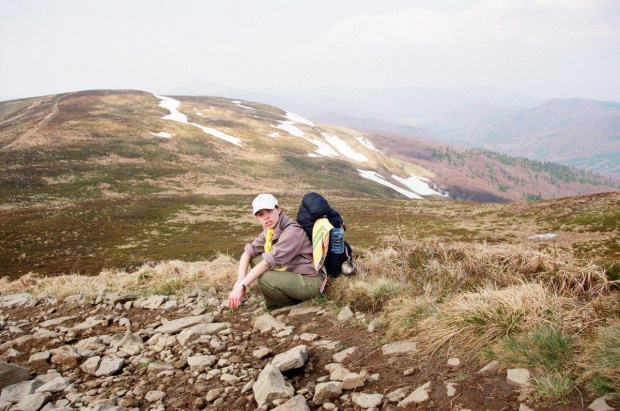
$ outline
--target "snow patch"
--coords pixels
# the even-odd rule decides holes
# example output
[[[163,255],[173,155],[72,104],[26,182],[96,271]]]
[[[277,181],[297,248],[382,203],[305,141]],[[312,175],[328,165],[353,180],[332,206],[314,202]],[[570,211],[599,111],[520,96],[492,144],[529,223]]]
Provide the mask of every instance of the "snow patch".
[[[166,138],[170,138],[173,136],[170,133],[161,131],[163,132],[155,133],[151,132],[152,135],[158,137]]]
[[[333,146],[343,155],[355,161],[362,162],[367,162],[368,158],[362,154],[356,152],[351,148],[347,142],[341,139],[337,136],[321,132],[324,138]]]
[[[156,95],[154,94],[155,97],[161,100],[159,106],[166,108],[170,111],[169,115],[162,117],[162,119],[171,120],[191,125],[200,129],[204,132],[215,137],[223,140],[238,146],[242,146],[241,140],[235,137],[226,134],[217,130],[200,125],[196,123],[190,123],[185,115],[178,111],[178,107],[180,106],[180,101],[168,97]]]
[[[360,173],[361,177],[365,178],[391,188],[396,191],[404,195],[409,198],[414,199],[424,199],[417,194],[397,186],[389,182],[382,176],[376,172],[371,170],[364,170],[358,169],[357,171]]]
[[[395,180],[399,182],[414,192],[418,194],[423,196],[434,195],[440,195],[445,197],[445,195],[436,191],[429,187],[428,183],[428,179],[422,177],[418,177],[410,174],[410,177],[406,179],[393,175],[392,176]]]
[[[355,139],[367,148],[371,150],[379,152],[379,150],[375,148],[373,144],[367,139],[361,136],[357,137],[355,137]]]
[[[270,137],[275,138],[279,136],[279,132],[274,132],[270,134],[267,135]]]
[[[534,235],[527,237],[530,239],[552,239],[556,237],[557,235],[558,234],[550,233],[546,233],[544,234],[540,234]]]
[[[317,158],[322,157],[318,155],[313,153],[308,153],[307,155],[308,157]]]
[[[177,110],[180,105],[180,101],[167,97],[157,95],[153,95],[157,98],[161,100],[158,106],[168,109],[170,112],[170,114],[163,117],[161,119],[171,120],[184,123],[188,123],[187,117]]]
[[[305,134],[298,128],[294,126],[295,122],[291,121],[283,121],[278,125],[271,125],[271,127],[283,130],[296,137],[304,137]]]
[[[311,143],[316,145],[318,148],[315,152],[316,153],[323,156],[332,157],[337,157],[340,155],[332,149],[327,143],[318,140],[312,139],[307,139],[307,141]]]
[[[315,124],[313,122],[298,115],[287,111],[285,117],[292,121],[296,123],[307,125],[315,128]]]
[[[241,104],[241,101],[237,100],[231,102],[239,107],[243,108],[247,110],[254,110],[254,108]]]
[[[242,146],[241,141],[237,138],[224,133],[218,130],[207,127],[194,123],[189,123],[192,125],[199,128],[206,133],[211,135],[215,137],[229,142],[238,146]]]

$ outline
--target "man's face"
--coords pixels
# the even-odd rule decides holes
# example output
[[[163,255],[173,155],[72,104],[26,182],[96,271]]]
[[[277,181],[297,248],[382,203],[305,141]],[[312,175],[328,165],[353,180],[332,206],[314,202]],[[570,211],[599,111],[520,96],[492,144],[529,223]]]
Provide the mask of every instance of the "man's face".
[[[280,216],[280,211],[279,207],[272,209],[264,209],[260,210],[255,214],[258,220],[262,227],[266,229],[271,228],[275,228],[279,220]]]

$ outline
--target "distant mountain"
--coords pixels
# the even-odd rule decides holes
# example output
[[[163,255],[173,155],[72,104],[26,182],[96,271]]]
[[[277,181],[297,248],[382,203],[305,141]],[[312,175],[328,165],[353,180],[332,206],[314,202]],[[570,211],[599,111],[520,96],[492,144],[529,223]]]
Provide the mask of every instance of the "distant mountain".
[[[489,202],[524,201],[572,196],[592,193],[598,191],[617,191],[620,187],[620,179],[604,176],[555,163],[518,158],[486,150],[464,148],[383,133],[375,133],[367,138],[376,147],[390,157],[417,164],[435,175],[433,182],[449,192],[451,197],[456,199]]]
[[[169,91],[175,95],[212,95],[260,101],[278,106],[285,106],[311,119],[327,113],[334,113],[350,117],[362,118],[369,117],[410,126],[426,124],[449,117],[451,113],[462,113],[468,110],[474,110],[481,115],[491,115],[499,109],[518,109],[534,106],[543,102],[543,100],[518,93],[509,92],[489,87],[478,87],[447,89],[429,89],[418,87],[405,87],[377,90],[336,87],[323,87],[304,92],[294,92],[277,89],[256,91],[225,87],[215,84],[195,81]]]
[[[98,90],[0,102],[0,203],[91,200],[125,195],[156,195],[160,193],[208,193],[214,195],[250,195],[260,189],[276,193],[301,194],[309,190],[339,193],[350,197],[369,196],[383,198],[451,198],[481,201],[517,201],[597,193],[618,189],[618,181],[548,163],[529,162],[493,153],[451,148],[413,138],[316,123],[280,108],[247,100],[199,96],[167,97],[139,91]]]
[[[215,94],[233,98],[243,98],[289,108],[313,120],[365,130],[392,133],[446,143],[485,149],[541,161],[552,161],[590,171],[620,175],[620,103],[581,99],[558,99],[547,101],[517,93],[506,92],[495,88],[481,87],[454,89],[429,89],[410,87],[379,90],[367,90],[332,87],[316,89],[311,92],[297,93],[274,90],[252,91],[228,88],[206,83],[195,82],[178,89],[179,94]]]
[[[536,160],[549,161],[575,166],[591,171],[616,174],[620,177],[620,103],[580,99],[555,99],[538,106],[503,116],[485,123],[479,122],[477,127],[472,128],[464,139],[471,145],[511,155],[525,157]]]
[[[442,138],[435,133],[421,127],[411,126],[391,122],[379,119],[366,117],[364,118],[356,117],[335,113],[325,113],[317,116],[313,116],[314,120],[321,123],[334,124],[349,127],[363,131],[373,133],[378,130],[394,134],[405,136],[414,136],[418,139],[422,139],[431,141],[435,141]]]

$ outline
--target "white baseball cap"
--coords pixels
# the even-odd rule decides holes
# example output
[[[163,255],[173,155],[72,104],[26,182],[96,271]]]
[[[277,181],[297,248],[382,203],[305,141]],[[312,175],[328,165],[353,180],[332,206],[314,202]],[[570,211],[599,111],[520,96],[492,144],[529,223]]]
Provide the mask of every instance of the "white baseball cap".
[[[276,198],[271,194],[267,194],[263,193],[258,195],[252,202],[253,210],[253,214],[257,214],[256,213],[261,210],[266,209],[272,210],[278,206],[278,202]]]

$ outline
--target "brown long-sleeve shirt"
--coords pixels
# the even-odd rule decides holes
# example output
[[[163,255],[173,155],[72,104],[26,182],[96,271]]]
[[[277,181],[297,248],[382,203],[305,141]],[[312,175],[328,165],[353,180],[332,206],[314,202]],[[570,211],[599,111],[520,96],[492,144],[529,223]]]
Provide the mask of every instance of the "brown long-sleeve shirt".
[[[274,234],[272,238],[272,250],[269,252],[264,252],[266,229],[251,243],[245,244],[244,251],[248,253],[252,259],[262,253],[262,258],[269,263],[269,267],[272,271],[276,266],[285,267],[287,271],[312,277],[319,275],[314,268],[312,257],[312,245],[305,232],[302,227],[283,213],[282,213],[279,221],[274,230]]]

